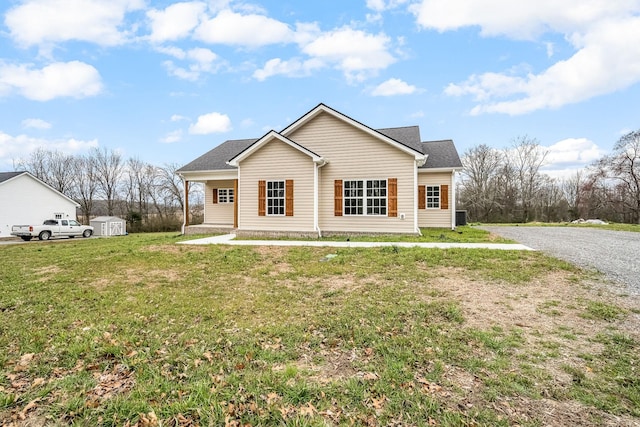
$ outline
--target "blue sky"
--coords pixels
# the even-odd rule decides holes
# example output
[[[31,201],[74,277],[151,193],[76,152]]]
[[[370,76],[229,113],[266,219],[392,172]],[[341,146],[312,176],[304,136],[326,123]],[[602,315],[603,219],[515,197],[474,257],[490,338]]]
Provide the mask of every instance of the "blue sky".
[[[227,139],[259,137],[271,129],[279,130],[321,102],[374,128],[419,125],[423,140],[453,138],[460,153],[478,144],[506,148],[514,138],[526,135],[549,149],[548,168],[555,175],[583,166],[607,153],[622,134],[640,127],[640,0],[611,1],[605,0],[443,0],[257,1],[33,0],[10,0],[0,3],[0,170],[13,170],[13,162],[40,147],[81,155],[92,147],[106,147],[154,164],[187,163]]]

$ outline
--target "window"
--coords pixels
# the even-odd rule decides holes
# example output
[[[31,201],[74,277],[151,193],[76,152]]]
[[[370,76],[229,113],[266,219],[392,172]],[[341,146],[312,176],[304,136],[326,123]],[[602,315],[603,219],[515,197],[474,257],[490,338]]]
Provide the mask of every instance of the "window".
[[[440,186],[426,186],[426,208],[440,208]]]
[[[344,215],[363,215],[363,181],[344,181]]]
[[[266,181],[266,188],[267,192],[266,197],[267,211],[267,215],[285,215],[285,181]]]
[[[218,189],[218,203],[233,203],[234,201],[234,190],[231,188],[227,189]]]
[[[55,219],[62,219],[64,216],[64,214],[62,213],[55,213],[54,216]]]
[[[344,211],[344,215],[387,215],[387,180],[345,180],[343,185]]]

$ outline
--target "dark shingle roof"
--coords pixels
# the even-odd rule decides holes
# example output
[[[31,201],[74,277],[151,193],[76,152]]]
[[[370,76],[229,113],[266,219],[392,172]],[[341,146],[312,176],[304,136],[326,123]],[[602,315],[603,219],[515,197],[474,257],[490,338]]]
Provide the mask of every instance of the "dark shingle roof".
[[[454,144],[452,140],[441,140],[437,141],[426,141],[421,143],[422,147],[422,152],[428,156],[426,163],[420,168],[424,169],[447,168],[461,168],[462,164]]]
[[[421,140],[420,135],[420,131],[418,126],[409,126],[405,127],[388,128],[380,129],[376,129],[376,131],[401,143],[419,152],[422,152]]]
[[[225,163],[243,151],[252,144],[258,140],[256,139],[244,139],[242,140],[228,140],[201,156],[181,168],[176,171],[179,172],[188,172],[212,170],[237,169]]]
[[[25,171],[19,171],[17,172],[0,172],[0,183],[1,183],[17,176],[25,173]]]
[[[462,167],[458,153],[452,140],[428,141],[420,142],[420,132],[418,126],[408,126],[405,127],[378,129],[376,131],[424,154],[428,155],[426,164],[421,167],[423,169],[458,168]],[[232,170],[236,168],[225,164],[259,139],[243,139],[241,140],[228,140],[179,169],[177,172],[190,172],[214,170]]]

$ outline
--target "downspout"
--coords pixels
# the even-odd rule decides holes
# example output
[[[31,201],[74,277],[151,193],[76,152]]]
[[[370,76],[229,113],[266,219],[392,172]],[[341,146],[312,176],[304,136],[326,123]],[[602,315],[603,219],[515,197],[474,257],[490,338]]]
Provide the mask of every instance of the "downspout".
[[[182,234],[183,235],[185,235],[185,231],[187,226],[189,225],[188,218],[188,182],[182,175],[182,179],[184,187],[184,192],[183,215],[183,223],[181,228]]]
[[[414,186],[413,190],[414,192],[413,196],[414,204],[414,229],[418,236],[422,236],[422,234],[419,225],[419,220],[418,197],[418,188],[419,184],[418,179],[418,168],[424,166],[427,160],[428,155],[424,155],[421,157],[417,157],[415,161],[414,174]]]
[[[327,164],[328,162],[321,158],[314,162],[314,231],[318,233],[318,238],[322,237],[322,233],[319,226],[319,168]]]

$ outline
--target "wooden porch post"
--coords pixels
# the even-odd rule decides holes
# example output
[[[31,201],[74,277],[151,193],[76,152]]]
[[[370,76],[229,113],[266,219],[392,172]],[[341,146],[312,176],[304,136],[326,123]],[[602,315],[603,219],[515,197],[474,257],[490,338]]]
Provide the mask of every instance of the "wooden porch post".
[[[189,181],[185,180],[184,182],[185,188],[184,187],[185,201],[185,205],[184,203],[185,208],[184,217],[184,221],[185,227],[189,226]]]
[[[238,228],[238,179],[235,179],[234,182],[234,208],[233,206],[234,212],[234,228]]]

